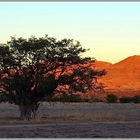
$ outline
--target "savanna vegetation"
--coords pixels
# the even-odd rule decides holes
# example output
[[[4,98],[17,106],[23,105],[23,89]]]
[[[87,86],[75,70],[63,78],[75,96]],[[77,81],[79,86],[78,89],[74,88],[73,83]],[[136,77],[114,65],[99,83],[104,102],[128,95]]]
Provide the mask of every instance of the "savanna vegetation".
[[[117,103],[118,99],[117,96],[116,96],[113,94],[108,94],[106,98],[106,102],[109,103]]]
[[[140,96],[136,95],[138,96],[131,96],[133,97],[127,96],[118,97],[112,93],[110,93],[110,95],[109,93],[105,99],[106,102],[109,103],[140,103]]]
[[[130,97],[124,96],[119,99],[120,101],[120,103],[140,103],[140,96],[137,95],[137,96]]]
[[[68,96],[73,98],[72,94],[78,92],[85,93],[90,90],[97,90],[101,88],[98,84],[97,78],[105,74],[105,70],[97,71],[93,70],[90,65],[91,58],[83,57],[82,56],[87,50],[83,48],[79,42],[72,39],[66,39],[58,40],[52,37],[46,35],[45,37],[37,38],[33,36],[27,39],[21,37],[19,38],[11,37],[11,40],[6,43],[0,45],[0,102],[8,102],[12,104],[19,106],[20,112],[20,118],[24,120],[29,120],[36,116],[36,112],[39,106],[41,101],[45,99],[51,99],[57,94],[68,94],[63,97],[64,99]],[[76,99],[78,100],[79,98],[77,95]],[[68,100],[72,99],[67,97]]]

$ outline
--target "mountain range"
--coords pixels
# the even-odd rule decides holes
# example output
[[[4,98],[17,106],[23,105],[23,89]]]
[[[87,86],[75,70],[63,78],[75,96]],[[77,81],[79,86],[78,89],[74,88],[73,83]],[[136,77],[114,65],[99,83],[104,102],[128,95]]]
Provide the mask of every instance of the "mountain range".
[[[131,95],[140,95],[140,55],[133,55],[135,56],[131,56],[117,63],[113,64],[108,62],[98,61],[95,62],[95,68],[98,70],[105,69],[107,73],[107,74],[98,80],[100,82],[104,84],[105,88],[106,91],[117,92],[117,95],[126,95],[124,94]]]

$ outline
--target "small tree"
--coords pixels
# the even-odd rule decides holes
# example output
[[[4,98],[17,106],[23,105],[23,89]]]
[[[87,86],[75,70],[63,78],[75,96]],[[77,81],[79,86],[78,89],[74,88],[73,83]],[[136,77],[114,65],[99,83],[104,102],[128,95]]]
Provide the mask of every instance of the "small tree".
[[[95,71],[90,67],[90,63],[91,58],[82,58],[80,53],[83,53],[87,50],[82,48],[79,42],[69,39],[65,39],[58,41],[54,38],[50,37],[46,36],[41,38],[31,37],[28,39],[11,37],[11,41],[6,44],[0,45],[0,84],[1,94],[1,98],[13,104],[18,105],[21,113],[20,117],[23,119],[28,120],[32,117],[32,113],[34,113],[34,117],[39,105],[40,101],[46,98],[52,98],[55,93],[68,92],[66,93],[81,92],[85,92],[92,89],[96,89],[97,85],[94,80],[101,76],[105,74],[105,71]]]
[[[109,103],[116,103],[118,99],[117,96],[116,96],[113,94],[108,94],[106,98],[106,101]]]

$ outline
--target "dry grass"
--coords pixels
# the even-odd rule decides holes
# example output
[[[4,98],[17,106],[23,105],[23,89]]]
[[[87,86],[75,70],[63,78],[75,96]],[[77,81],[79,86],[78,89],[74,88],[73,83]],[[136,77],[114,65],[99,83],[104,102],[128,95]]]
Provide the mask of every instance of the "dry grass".
[[[17,106],[6,104],[0,104],[0,137],[3,138],[93,138],[97,137],[104,138],[108,137],[108,138],[112,137],[121,138],[136,138],[140,137],[140,132],[139,134],[140,126],[140,104],[117,104],[95,103],[66,103],[64,104],[60,103],[54,104],[44,103],[39,107],[38,118],[30,121],[21,121],[18,116],[19,114]]]
[[[23,121],[19,119],[18,114],[19,116],[19,111],[17,107],[13,105],[5,104],[1,104],[0,107],[0,113],[1,111],[0,118],[0,124],[25,124],[46,123],[52,123],[57,122],[55,123],[64,122],[103,122],[122,121],[139,121],[140,119],[139,117],[140,113],[140,104],[116,104],[96,103],[64,103],[66,104],[60,103],[52,104],[46,103],[42,103],[42,104],[39,109],[37,118],[35,120],[27,121]]]

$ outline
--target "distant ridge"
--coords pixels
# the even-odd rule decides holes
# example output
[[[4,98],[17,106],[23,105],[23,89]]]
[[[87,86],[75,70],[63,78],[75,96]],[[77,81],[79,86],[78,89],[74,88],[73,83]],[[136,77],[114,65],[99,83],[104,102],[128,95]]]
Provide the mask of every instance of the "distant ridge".
[[[105,69],[113,64],[108,62],[102,61],[95,61],[95,68],[98,69]]]
[[[127,64],[133,63],[136,64],[138,62],[140,62],[140,55],[132,55],[134,56],[130,56],[126,58],[121,61],[114,64],[114,65],[118,65],[123,63],[124,65],[124,63]]]
[[[135,90],[133,91],[140,90],[140,55],[135,55],[133,56],[128,57],[121,61],[117,63],[113,64],[106,62],[105,61],[105,66],[101,61],[94,63],[96,64],[98,69],[105,69],[107,72],[107,74],[98,81],[102,82],[106,87],[105,90],[114,90],[118,91],[119,90],[124,91]],[[140,93],[139,94],[140,96]]]

